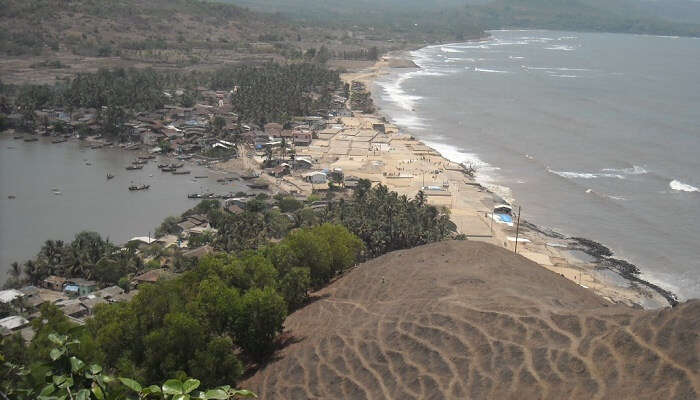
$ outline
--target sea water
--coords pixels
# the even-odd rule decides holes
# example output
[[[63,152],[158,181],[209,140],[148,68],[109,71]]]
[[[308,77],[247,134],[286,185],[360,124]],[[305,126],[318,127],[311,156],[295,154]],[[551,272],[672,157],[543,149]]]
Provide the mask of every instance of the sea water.
[[[479,168],[478,179],[501,196],[522,206],[523,218],[573,236],[581,236],[599,241],[642,269],[642,277],[676,293],[681,299],[700,298],[700,39],[636,35],[537,31],[493,31],[486,41],[429,46],[410,54],[420,69],[395,70],[374,84],[375,103],[396,123],[454,161],[470,163]]]

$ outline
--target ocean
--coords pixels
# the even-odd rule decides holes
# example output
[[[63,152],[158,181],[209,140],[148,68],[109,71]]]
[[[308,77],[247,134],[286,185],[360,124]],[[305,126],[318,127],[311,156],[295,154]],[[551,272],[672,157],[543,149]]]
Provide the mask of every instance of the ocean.
[[[215,182],[217,178],[228,176],[197,166],[186,165],[183,169],[192,171],[190,175],[174,175],[162,172],[157,168],[155,160],[151,160],[142,170],[126,171],[125,167],[138,156],[134,152],[111,149],[89,149],[74,141],[53,145],[50,138],[42,138],[37,142],[24,142],[6,134],[0,136],[0,285],[4,282],[11,261],[22,262],[35,257],[44,242],[49,239],[71,241],[75,234],[83,230],[95,231],[119,245],[133,237],[153,235],[155,229],[166,216],[178,215],[197,204],[197,200],[188,199],[186,195],[195,192],[234,193],[248,189],[239,180],[225,185]],[[132,184],[151,184],[150,190],[132,192],[127,189]],[[107,172],[116,176],[110,180],[106,179]],[[195,176],[209,176],[205,179],[195,179]],[[54,195],[54,189],[61,193]]]
[[[396,69],[373,84],[374,101],[391,120],[450,159],[478,166],[478,181],[520,207],[524,219],[571,236],[581,236],[601,242],[611,248],[617,257],[630,261],[642,269],[641,277],[674,292],[681,299],[700,298],[700,39],[620,34],[529,31],[492,31],[485,41],[430,46],[410,53],[419,69]]]

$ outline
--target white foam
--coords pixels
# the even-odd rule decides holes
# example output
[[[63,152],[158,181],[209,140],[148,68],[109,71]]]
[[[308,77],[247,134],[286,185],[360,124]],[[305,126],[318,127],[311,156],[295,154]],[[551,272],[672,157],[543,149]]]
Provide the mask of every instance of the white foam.
[[[549,50],[568,51],[574,51],[575,49],[574,47],[565,45],[553,45],[555,46],[546,47],[545,49]]]
[[[641,175],[646,174],[649,172],[644,168],[640,166],[634,165],[632,166],[634,167],[618,169],[612,168],[605,168],[600,171],[617,173],[627,175]]]
[[[597,173],[581,172],[559,171],[548,169],[549,172],[568,179],[585,179],[608,178],[625,179],[624,175],[612,173]]]
[[[525,59],[525,57],[519,56],[509,56],[509,59],[514,60],[520,60]]]
[[[525,69],[532,70],[558,71],[579,71],[583,72],[588,71],[592,71],[591,69],[583,68],[579,68],[557,67],[534,67],[522,65],[521,67]]]
[[[569,78],[578,78],[578,76],[574,75],[565,75],[555,74],[551,74],[552,77]]]
[[[463,52],[458,49],[446,47],[440,47],[441,51],[447,53],[461,53]]]
[[[508,71],[494,70],[490,69],[474,68],[475,73],[476,72],[495,73],[499,73],[504,74],[509,73]]]
[[[608,198],[619,201],[624,201],[628,200],[624,197],[620,196],[609,195],[606,197],[610,197]]]
[[[670,188],[677,191],[692,192],[700,192],[700,189],[691,185],[682,182],[677,180],[672,180],[669,184]]]
[[[406,128],[410,130],[423,130],[427,128],[427,124],[425,120],[421,118],[414,114],[401,114],[392,117],[394,123],[398,125]]]

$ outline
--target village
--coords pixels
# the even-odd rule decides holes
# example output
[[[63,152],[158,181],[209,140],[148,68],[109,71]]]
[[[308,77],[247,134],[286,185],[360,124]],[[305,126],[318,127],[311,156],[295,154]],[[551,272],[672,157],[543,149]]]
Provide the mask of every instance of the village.
[[[286,197],[302,201],[314,212],[321,212],[328,207],[329,200],[347,197],[362,179],[387,186],[391,190],[411,198],[421,192],[428,202],[448,212],[457,232],[468,239],[486,241],[514,251],[563,276],[595,291],[609,300],[636,304],[644,296],[663,302],[659,295],[649,290],[641,294],[637,291],[607,284],[595,271],[595,262],[574,257],[569,250],[578,246],[574,241],[539,231],[531,225],[518,229],[515,211],[507,202],[475,181],[476,167],[451,162],[412,136],[400,132],[398,127],[372,112],[372,107],[350,99],[368,99],[365,83],[346,76],[350,92],[339,90],[333,94],[332,109],[317,111],[314,116],[296,117],[284,123],[270,122],[260,125],[240,122],[232,111],[229,93],[200,89],[201,102],[187,108],[171,106],[149,113],[142,113],[126,123],[128,139],[126,143],[115,144],[100,136],[96,110],[87,109],[75,110],[69,115],[63,110],[44,110],[35,112],[45,128],[37,131],[37,135],[61,136],[55,129],[63,122],[72,128],[71,138],[77,135],[92,146],[116,146],[135,153],[143,163],[159,155],[161,165],[168,167],[164,160],[178,158],[186,163],[197,163],[230,177],[220,179],[224,187],[233,180],[248,180],[249,192],[233,194],[193,193],[188,196],[194,199],[223,199],[221,207],[230,214],[242,214],[252,196],[279,210],[279,200]],[[29,286],[0,292],[0,301],[7,316],[0,321],[3,336],[18,332],[28,341],[34,335],[29,321],[39,316],[38,307],[44,303],[53,303],[71,320],[83,324],[98,304],[128,301],[138,292],[140,286],[177,276],[171,262],[165,262],[157,268],[140,271],[129,278],[128,285],[100,287],[96,281],[50,276],[42,281],[41,287]],[[139,256],[148,261],[146,249],[152,246],[178,249],[186,259],[200,258],[215,251],[209,244],[199,245],[201,237],[216,234],[205,214],[195,214],[179,219],[176,234],[168,233],[159,237],[137,236],[128,241],[142,252]],[[18,129],[22,123],[22,116],[10,115]],[[285,213],[286,217],[293,221],[293,214]]]

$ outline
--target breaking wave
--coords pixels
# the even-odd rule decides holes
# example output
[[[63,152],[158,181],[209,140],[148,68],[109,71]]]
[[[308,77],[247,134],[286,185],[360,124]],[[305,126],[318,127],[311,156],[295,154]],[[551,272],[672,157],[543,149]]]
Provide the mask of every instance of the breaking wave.
[[[557,171],[548,169],[548,173],[549,172],[567,179],[587,179],[606,178],[625,179],[624,175],[612,173],[597,173],[579,172],[561,171]]]
[[[669,187],[674,190],[678,191],[691,192],[700,192],[700,189],[691,185],[682,182],[677,180],[673,180],[669,183]]]
[[[620,173],[626,175],[641,175],[646,174],[649,172],[644,168],[640,166],[634,165],[632,166],[634,167],[617,169],[613,168],[605,168],[600,171],[609,172]]]
[[[496,73],[504,73],[502,74],[508,73],[508,71],[494,70],[490,69],[474,68],[474,71],[477,72]],[[469,69],[468,67],[467,69]]]
[[[548,172],[570,179],[590,179],[603,178],[626,179],[626,176],[647,174],[649,172],[641,166],[633,165],[632,167],[626,168],[605,168],[600,170],[600,172],[581,172],[559,171],[548,169]]]
[[[544,49],[550,50],[569,51],[574,51],[575,49],[574,47],[565,45],[555,45],[553,46],[547,47]]]

